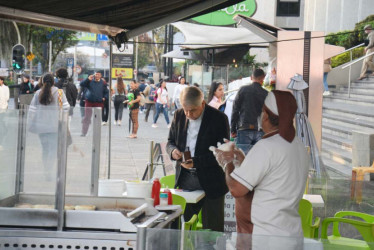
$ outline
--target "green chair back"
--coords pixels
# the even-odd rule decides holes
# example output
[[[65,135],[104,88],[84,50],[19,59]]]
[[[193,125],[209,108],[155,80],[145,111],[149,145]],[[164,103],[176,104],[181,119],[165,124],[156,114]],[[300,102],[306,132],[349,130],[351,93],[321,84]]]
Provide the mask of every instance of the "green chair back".
[[[304,237],[309,238],[318,238],[318,231],[320,224],[320,219],[318,216],[315,220],[314,225],[313,223],[313,209],[312,205],[308,200],[302,199],[301,198],[299,205],[299,215],[300,215],[303,232]]]
[[[202,230],[203,229],[202,220],[202,208],[199,212],[198,217],[197,229],[196,227],[197,230]]]
[[[334,217],[330,217],[323,220],[322,224],[321,237],[325,245],[337,245],[347,247],[354,249],[372,249],[374,244],[374,216],[367,214],[358,212],[350,211],[342,211],[336,213]],[[339,231],[339,223],[346,223],[351,225],[355,227],[360,233],[364,241],[343,237],[341,235]],[[333,223],[332,235],[327,236],[328,225]],[[351,217],[356,217],[360,220],[356,220],[351,218],[343,218],[348,216]],[[371,248],[367,243],[365,242],[370,242]]]
[[[183,228],[186,230],[191,230],[195,231],[196,229],[196,228],[198,221],[198,216],[195,214],[194,214],[191,219],[187,222],[184,223],[185,227]]]
[[[161,187],[164,188],[168,188],[173,189],[175,185],[175,175],[169,175],[167,176],[161,177],[160,179]]]
[[[184,213],[186,205],[186,201],[184,197],[174,194],[172,194],[173,205],[180,205],[182,208],[182,213]]]

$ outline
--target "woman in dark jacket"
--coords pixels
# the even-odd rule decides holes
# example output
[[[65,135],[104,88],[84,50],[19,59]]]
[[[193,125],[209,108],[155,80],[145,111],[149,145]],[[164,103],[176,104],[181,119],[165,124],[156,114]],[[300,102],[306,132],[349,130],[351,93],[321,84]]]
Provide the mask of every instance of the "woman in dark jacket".
[[[25,73],[22,77],[22,82],[20,86],[20,91],[19,93],[20,95],[25,94],[30,94],[34,92],[34,87],[32,83],[30,81],[30,76],[26,74]]]
[[[73,115],[73,110],[76,104],[78,93],[78,91],[71,78],[68,78],[68,73],[66,69],[67,68],[60,68],[56,70],[56,76],[58,79],[57,84],[56,82],[55,86],[60,89],[63,89],[70,107],[69,113],[69,117]]]

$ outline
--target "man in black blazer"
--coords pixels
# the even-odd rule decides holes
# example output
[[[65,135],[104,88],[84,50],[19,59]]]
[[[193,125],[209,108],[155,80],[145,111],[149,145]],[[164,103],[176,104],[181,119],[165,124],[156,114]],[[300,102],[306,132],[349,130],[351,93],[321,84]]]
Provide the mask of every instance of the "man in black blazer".
[[[224,197],[228,190],[225,180],[224,172],[217,162],[213,154],[209,149],[210,146],[216,146],[218,142],[222,143],[224,138],[229,138],[229,125],[227,116],[223,113],[213,108],[206,104],[203,98],[203,94],[199,88],[195,87],[187,87],[182,92],[180,98],[182,109],[177,110],[174,115],[174,119],[170,128],[167,146],[167,151],[171,158],[177,161],[176,168],[176,187],[187,190],[204,190],[206,195],[204,199],[195,204],[187,204],[184,215],[185,220],[188,221],[194,214],[198,214],[202,207],[202,212],[203,228],[215,231],[223,231],[224,227]],[[189,154],[191,154],[191,159],[187,159]]]

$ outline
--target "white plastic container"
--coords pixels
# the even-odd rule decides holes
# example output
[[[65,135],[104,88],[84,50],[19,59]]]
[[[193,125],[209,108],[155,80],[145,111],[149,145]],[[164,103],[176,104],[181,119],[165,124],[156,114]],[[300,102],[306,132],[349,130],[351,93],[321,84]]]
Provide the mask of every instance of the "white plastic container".
[[[118,197],[122,197],[122,195],[124,191],[125,186],[125,182],[124,180],[116,179],[107,179],[105,180],[99,180],[98,196]]]
[[[127,196],[130,197],[150,198],[151,198],[152,189],[153,183],[151,183],[147,181],[126,181]]]

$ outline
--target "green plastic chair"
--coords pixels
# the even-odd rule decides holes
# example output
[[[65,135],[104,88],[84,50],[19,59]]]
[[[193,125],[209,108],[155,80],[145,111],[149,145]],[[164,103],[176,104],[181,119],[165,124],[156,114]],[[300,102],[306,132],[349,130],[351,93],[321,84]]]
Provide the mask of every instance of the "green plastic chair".
[[[191,230],[195,231],[196,229],[196,228],[198,221],[198,216],[195,214],[194,214],[191,219],[187,222],[184,223],[184,229],[187,230]]]
[[[184,197],[174,194],[172,194],[173,205],[180,205],[182,208],[182,214],[184,214],[185,209],[186,205],[186,201]]]
[[[331,245],[335,247],[338,245],[344,248],[359,249],[374,249],[374,216],[367,214],[358,212],[350,211],[341,211],[336,213],[334,217],[330,217],[323,220],[322,224],[321,237],[322,241],[327,250]],[[339,223],[346,223],[351,225],[355,227],[360,233],[364,240],[359,240],[343,237],[340,235],[339,228]],[[328,226],[333,222],[333,228],[332,235],[328,236],[327,234]],[[348,216],[357,217],[362,220],[357,220],[349,218],[342,218]],[[366,243],[370,242],[371,247]]]
[[[313,238],[317,239],[318,238],[320,222],[320,218],[318,217],[315,218],[314,223],[313,222],[313,209],[312,204],[308,201],[309,200],[301,199],[299,205],[299,214],[301,218],[301,222],[303,231],[303,234],[305,238]]]
[[[175,185],[175,175],[167,175],[169,176],[165,176],[160,178],[161,188],[168,188],[173,189]]]
[[[196,229],[198,230],[202,230],[203,229],[202,220],[202,209],[201,209],[198,215],[198,220]]]

